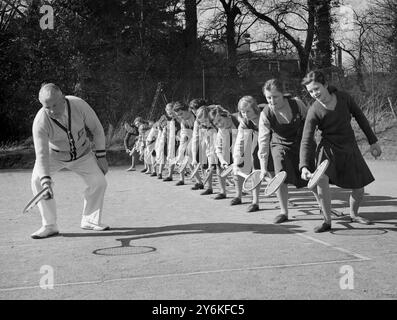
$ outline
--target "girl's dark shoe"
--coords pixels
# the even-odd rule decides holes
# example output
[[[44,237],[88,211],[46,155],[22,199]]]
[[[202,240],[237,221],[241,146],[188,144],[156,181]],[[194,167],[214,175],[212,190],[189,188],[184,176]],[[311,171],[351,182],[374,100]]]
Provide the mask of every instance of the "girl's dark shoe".
[[[319,233],[329,231],[331,230],[331,224],[329,224],[325,222],[320,226],[318,226],[314,228],[314,232],[317,233]]]
[[[259,210],[259,208],[258,204],[252,204],[248,207],[247,212],[255,212]]]
[[[238,205],[242,203],[241,198],[236,197],[232,199],[230,204],[233,206],[234,205]]]
[[[195,183],[195,185],[190,189],[195,190],[204,189],[204,185],[201,183]]]
[[[199,194],[203,195],[208,195],[213,194],[213,189],[207,189]]]
[[[288,216],[285,214],[281,214],[277,216],[276,216],[274,220],[274,223],[277,224],[284,223],[282,222],[288,221]]]
[[[225,199],[226,198],[226,194],[222,193],[217,194],[214,198],[216,200]]]

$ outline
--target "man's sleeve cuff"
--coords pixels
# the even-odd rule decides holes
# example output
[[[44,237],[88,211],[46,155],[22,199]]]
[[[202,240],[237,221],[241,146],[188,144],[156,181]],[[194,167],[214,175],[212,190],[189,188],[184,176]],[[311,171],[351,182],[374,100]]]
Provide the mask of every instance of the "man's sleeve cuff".
[[[97,150],[96,149],[95,154],[97,158],[102,158],[106,156],[106,150]]]
[[[42,186],[48,182],[51,182],[52,180],[50,176],[44,176],[40,178],[40,182]]]

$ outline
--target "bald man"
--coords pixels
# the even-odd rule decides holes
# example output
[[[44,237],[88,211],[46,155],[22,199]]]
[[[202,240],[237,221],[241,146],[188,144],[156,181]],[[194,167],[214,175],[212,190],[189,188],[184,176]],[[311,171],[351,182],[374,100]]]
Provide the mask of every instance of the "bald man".
[[[50,83],[42,86],[39,92],[39,98],[42,108],[37,112],[33,124],[33,136],[36,158],[31,180],[33,193],[36,194],[45,187],[49,187],[46,197],[37,204],[42,218],[42,227],[30,236],[34,239],[41,239],[56,235],[59,233],[56,221],[56,205],[52,188],[52,175],[64,167],[78,174],[84,181],[87,187],[84,193],[84,204],[81,223],[81,228],[89,230],[100,231],[110,229],[107,225],[101,224],[104,196],[107,185],[105,175],[108,170],[105,147],[105,137],[103,128],[93,109],[83,100],[74,96],[64,96],[59,87],[54,84]],[[86,127],[93,134],[93,147],[87,136]]]

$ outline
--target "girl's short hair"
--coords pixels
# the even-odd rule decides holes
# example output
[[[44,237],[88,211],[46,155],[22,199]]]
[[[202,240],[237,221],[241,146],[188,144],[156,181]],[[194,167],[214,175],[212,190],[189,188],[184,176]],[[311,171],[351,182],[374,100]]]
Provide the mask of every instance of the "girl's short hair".
[[[143,121],[142,117],[136,117],[134,121],[133,122],[134,125],[136,125],[136,123],[143,123]]]
[[[209,116],[209,108],[207,106],[203,105],[204,106],[199,107],[196,112],[196,118],[199,120],[203,118],[207,118],[208,120]]]
[[[172,101],[172,102],[167,103],[165,108],[170,107],[172,109],[173,109],[175,102]]]
[[[163,128],[167,125],[167,117],[165,115],[161,115],[161,116],[157,122],[158,122],[158,127],[162,129]]]
[[[259,115],[261,111],[260,110],[257,104],[257,103],[256,99],[251,96],[244,96],[239,100],[238,105],[238,109],[241,116],[241,107],[245,105],[251,106],[251,107],[255,113],[255,114]]]
[[[265,94],[265,91],[270,91],[273,89],[275,89],[281,93],[284,94],[283,82],[278,79],[272,78],[274,79],[267,80],[262,89],[263,94]]]
[[[301,83],[301,84],[305,86],[309,84],[314,81],[315,82],[322,83],[320,84],[325,85],[327,82],[326,78],[324,74],[324,73],[319,70],[313,70],[315,71],[311,71],[308,73],[306,75],[303,79]]]
[[[174,104],[174,112],[183,111],[187,111],[189,110],[189,106],[186,104],[180,101],[176,101]]]
[[[200,123],[202,119],[208,119],[212,127],[216,128],[215,127],[212,122],[210,115],[210,114],[215,106],[216,105],[212,105],[208,106],[201,106],[196,112],[196,120],[200,121],[198,122]]]
[[[222,117],[226,117],[230,116],[230,112],[226,109],[224,108],[220,105],[210,105],[211,109],[209,113],[209,117],[211,121],[212,121],[219,116]]]
[[[207,102],[205,100],[196,98],[196,99],[191,100],[189,103],[189,108],[193,110],[197,110],[202,106],[208,105],[207,104]]]

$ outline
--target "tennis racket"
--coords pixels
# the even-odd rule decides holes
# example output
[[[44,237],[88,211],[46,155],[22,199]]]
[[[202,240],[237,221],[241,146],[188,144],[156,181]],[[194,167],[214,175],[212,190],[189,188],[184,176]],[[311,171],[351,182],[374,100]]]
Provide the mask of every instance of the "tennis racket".
[[[200,164],[199,162],[193,170],[190,176],[190,179],[192,179],[197,175],[201,165],[201,163]]]
[[[211,176],[212,171],[213,173],[213,169],[211,166],[207,171],[208,173],[203,182],[203,185],[205,185],[208,181]]]
[[[317,185],[322,177],[325,173],[329,165],[329,161],[330,160],[326,159],[319,165],[313,174],[311,174],[310,179],[307,186],[310,189],[312,189],[317,186]]]
[[[226,178],[233,170],[233,165],[231,165],[227,166],[220,174],[221,179],[222,178]]]
[[[180,165],[179,170],[180,175],[186,168],[188,164],[189,160],[189,158],[190,157],[186,156],[185,157]]]
[[[244,173],[241,171],[237,171],[237,174],[245,179],[243,183],[243,190],[248,191],[250,191],[256,188],[262,182],[261,175],[261,170],[255,170],[248,174],[248,175]]]
[[[22,212],[25,213],[26,213],[38,204],[46,195],[49,189],[49,187],[45,187],[37,194],[32,198],[24,208]]]
[[[285,180],[287,176],[287,173],[284,171],[280,171],[274,178],[267,180],[266,178],[267,184],[267,185],[265,189],[265,197],[268,197],[275,193],[280,187]]]

